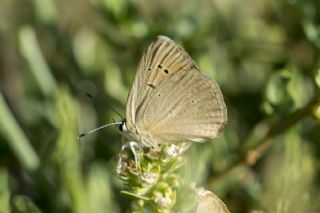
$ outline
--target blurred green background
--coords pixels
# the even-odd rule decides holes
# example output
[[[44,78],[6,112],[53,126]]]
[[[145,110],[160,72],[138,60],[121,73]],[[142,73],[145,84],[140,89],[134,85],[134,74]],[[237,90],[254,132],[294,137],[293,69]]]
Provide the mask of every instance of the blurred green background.
[[[221,198],[232,212],[320,212],[320,110],[319,97],[320,75],[320,0],[198,0],[161,0],[156,1],[140,0],[66,0],[0,0],[0,212],[128,212],[129,199],[120,194],[123,184],[116,175],[117,156],[121,148],[121,137],[114,126],[86,137],[80,143],[77,139],[78,134],[119,118],[106,106],[111,106],[124,115],[126,98],[135,74],[136,67],[144,49],[160,34],[168,36],[184,46],[202,70],[218,82],[224,95],[228,110],[229,120],[223,136],[211,142],[193,145],[187,153],[188,159],[185,167],[189,174],[186,180],[211,190]],[[97,101],[91,101],[85,96],[86,91],[96,97]]]

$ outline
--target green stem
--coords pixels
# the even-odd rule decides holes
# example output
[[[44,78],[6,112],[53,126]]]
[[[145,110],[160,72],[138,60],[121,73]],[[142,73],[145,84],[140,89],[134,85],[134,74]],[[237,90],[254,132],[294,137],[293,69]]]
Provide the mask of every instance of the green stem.
[[[238,159],[238,160],[222,171],[207,183],[208,187],[212,187],[226,176],[236,169],[242,166],[251,166],[255,164],[272,145],[274,140],[271,140],[275,137],[281,134],[290,128],[302,119],[307,116],[311,113],[314,106],[320,103],[320,94],[318,93],[305,107],[296,111],[289,115],[286,119],[282,119],[270,127],[268,132],[261,138],[255,143],[255,145],[246,150]],[[256,125],[262,125],[260,123]]]

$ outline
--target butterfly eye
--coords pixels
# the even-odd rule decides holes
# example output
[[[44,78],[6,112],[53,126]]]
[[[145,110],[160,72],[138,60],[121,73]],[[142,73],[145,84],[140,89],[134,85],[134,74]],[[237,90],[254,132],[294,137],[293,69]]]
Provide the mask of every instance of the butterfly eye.
[[[118,125],[117,126],[118,129],[121,133],[123,130],[123,125],[125,124],[122,123]]]
[[[117,129],[118,128],[120,132],[124,132],[122,131],[126,132],[127,130],[126,123],[126,119],[123,119],[121,122],[121,124],[117,125]]]

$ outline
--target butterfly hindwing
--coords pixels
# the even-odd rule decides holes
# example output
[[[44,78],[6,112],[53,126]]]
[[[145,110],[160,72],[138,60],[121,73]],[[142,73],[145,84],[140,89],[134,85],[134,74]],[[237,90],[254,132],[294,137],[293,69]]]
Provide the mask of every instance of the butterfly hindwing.
[[[209,78],[196,70],[190,70],[190,71],[171,75],[167,80],[162,82],[153,90],[137,112],[137,128],[144,132],[148,133],[158,143],[167,143],[183,141],[198,141],[202,139],[215,138],[222,130],[227,120],[227,113],[222,94],[217,84]]]
[[[216,195],[209,191],[204,191],[204,192],[200,194],[197,208],[196,213],[230,213],[230,212],[226,206]]]

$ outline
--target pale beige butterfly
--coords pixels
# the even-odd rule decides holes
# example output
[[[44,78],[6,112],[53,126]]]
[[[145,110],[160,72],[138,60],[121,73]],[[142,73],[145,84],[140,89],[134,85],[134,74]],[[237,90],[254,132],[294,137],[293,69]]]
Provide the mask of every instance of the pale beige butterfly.
[[[220,88],[216,82],[202,73],[200,71],[196,64],[182,47],[166,36],[158,36],[156,41],[151,44],[144,53],[138,66],[137,72],[127,100],[126,109],[126,117],[118,127],[129,140],[135,141],[144,145],[153,146],[158,144],[184,142],[191,141],[199,142],[208,139],[216,138],[222,131],[227,121],[227,109]]]
[[[196,213],[230,213],[227,207],[226,206],[216,195],[209,191],[205,190],[199,194],[199,198],[197,208]]]
[[[212,139],[217,137],[222,131],[227,121],[227,111],[220,88],[215,81],[202,73],[200,71],[196,64],[184,49],[169,38],[165,36],[158,36],[156,41],[151,44],[144,53],[138,66],[137,72],[127,100],[126,109],[126,119],[122,119],[122,121],[104,125],[100,127],[83,134],[79,135],[79,138],[111,125],[116,125],[119,129],[130,141],[134,141],[147,146],[155,146],[158,144],[184,142],[191,141],[200,142],[206,139]]]

